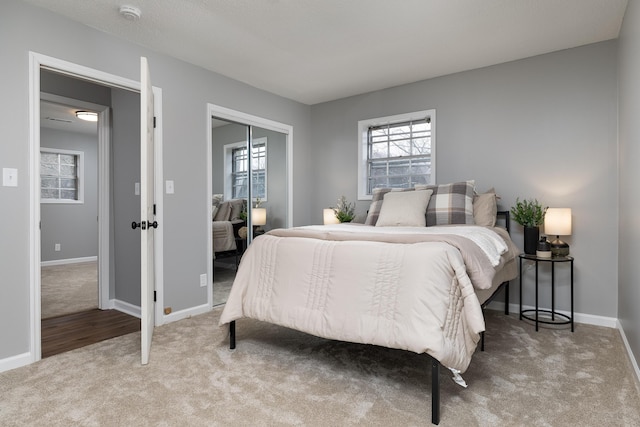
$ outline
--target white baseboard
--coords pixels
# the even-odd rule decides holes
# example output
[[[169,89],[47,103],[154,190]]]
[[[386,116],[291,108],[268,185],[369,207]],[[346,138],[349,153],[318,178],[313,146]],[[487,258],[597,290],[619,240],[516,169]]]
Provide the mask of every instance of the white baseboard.
[[[164,315],[163,320],[163,324],[173,322],[194,316],[206,313],[212,310],[211,306],[208,303],[203,305],[197,306],[182,310],[174,312],[168,315]]]
[[[587,324],[597,326],[602,326],[612,328],[618,328],[618,322],[617,318],[607,317],[575,312],[574,313],[574,322],[577,323]],[[504,302],[498,301],[494,301],[489,304],[487,308],[492,309],[490,310],[504,311]],[[520,309],[519,304],[509,303],[509,312],[513,314],[518,314]],[[556,310],[556,312],[569,316],[570,312],[562,310]],[[523,309],[526,310],[534,309],[536,307],[525,305],[523,305]],[[548,310],[550,308],[540,307],[540,309]]]
[[[640,369],[637,362],[632,350],[626,337],[622,324],[621,324],[618,319],[617,324],[617,328],[620,333],[628,355],[630,361],[632,365],[638,381],[640,381]]]
[[[115,299],[110,301],[109,305],[113,307],[112,308],[122,312],[141,319],[141,308],[132,304],[122,301]]]
[[[0,359],[0,372],[2,372],[28,365],[34,362],[34,358],[30,352],[21,354],[2,359]]]
[[[89,257],[73,258],[57,260],[43,261],[40,263],[41,267],[58,265],[73,264],[78,263],[93,262],[97,261],[97,256],[91,256]]]

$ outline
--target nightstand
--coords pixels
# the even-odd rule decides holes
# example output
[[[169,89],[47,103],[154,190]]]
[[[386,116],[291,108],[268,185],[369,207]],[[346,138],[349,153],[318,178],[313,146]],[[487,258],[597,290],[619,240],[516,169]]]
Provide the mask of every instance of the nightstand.
[[[542,258],[535,255],[519,254],[519,263],[520,275],[519,279],[520,289],[520,321],[524,318],[535,322],[536,331],[539,331],[539,323],[557,325],[570,324],[572,333],[574,330],[574,300],[573,296],[574,280],[574,273],[573,264],[574,258],[570,256],[560,257]],[[570,283],[571,311],[569,316],[555,311],[555,268],[556,264],[565,264],[569,262],[570,272]],[[523,259],[535,262],[535,309],[522,310],[522,297]],[[539,276],[538,272],[540,263],[551,263],[551,310],[539,309],[538,291],[539,281]],[[544,313],[544,319],[540,320],[540,313]]]

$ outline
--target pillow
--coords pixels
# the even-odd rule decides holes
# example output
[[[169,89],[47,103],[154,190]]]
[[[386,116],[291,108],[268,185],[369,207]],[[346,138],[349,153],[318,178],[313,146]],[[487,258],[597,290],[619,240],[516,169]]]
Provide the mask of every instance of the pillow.
[[[412,191],[415,189],[411,188],[404,189],[402,188],[375,188],[372,192],[372,201],[370,205],[369,209],[367,213],[367,217],[364,224],[367,225],[376,225],[383,202],[385,194],[391,192],[395,192]]]
[[[433,190],[426,213],[426,226],[457,224],[474,224],[473,211],[474,180],[439,185],[415,185],[416,190],[423,189],[429,189]]]
[[[497,201],[498,197],[495,192],[494,188],[492,188],[483,194],[474,194],[473,203],[473,211],[474,221],[476,225],[494,227],[496,223],[497,209]]]
[[[243,211],[245,203],[245,199],[231,199],[233,200],[229,200],[230,209],[229,220],[231,221],[240,219],[240,213]]]
[[[230,203],[227,201],[223,201],[220,205],[218,209],[214,218],[214,221],[228,221],[231,210]]]
[[[395,191],[387,192],[383,198],[383,202],[376,225],[381,227],[386,226],[403,226],[424,227],[426,223],[425,214],[432,190],[420,190],[418,191]]]
[[[219,207],[218,205],[214,205],[213,207],[212,205],[212,220],[216,221],[215,220],[216,215],[219,209]]]

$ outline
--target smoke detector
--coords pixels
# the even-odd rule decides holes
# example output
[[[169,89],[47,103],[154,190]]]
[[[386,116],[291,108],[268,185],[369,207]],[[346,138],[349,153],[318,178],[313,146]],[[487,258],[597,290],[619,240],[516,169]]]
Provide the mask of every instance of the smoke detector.
[[[128,20],[133,21],[137,21],[140,19],[141,15],[141,10],[138,8],[134,6],[127,5],[124,5],[120,6],[119,11],[120,15],[121,15]]]

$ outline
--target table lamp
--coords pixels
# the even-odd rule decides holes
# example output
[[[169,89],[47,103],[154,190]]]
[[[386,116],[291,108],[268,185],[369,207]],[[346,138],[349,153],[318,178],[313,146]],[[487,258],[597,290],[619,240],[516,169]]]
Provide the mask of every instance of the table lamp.
[[[252,208],[251,211],[251,220],[252,224],[254,227],[254,231],[258,230],[261,226],[266,225],[266,208]]]
[[[336,216],[334,209],[330,208],[326,208],[324,209],[323,210],[323,222],[325,225],[332,224],[338,224],[339,222],[338,218]]]
[[[571,235],[572,222],[571,219],[571,208],[549,208],[546,212],[544,221],[545,229],[545,233],[548,235],[556,235],[556,238],[550,244],[553,257],[563,257],[569,255],[569,245],[561,240],[560,240],[559,236]]]

